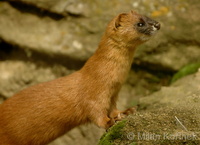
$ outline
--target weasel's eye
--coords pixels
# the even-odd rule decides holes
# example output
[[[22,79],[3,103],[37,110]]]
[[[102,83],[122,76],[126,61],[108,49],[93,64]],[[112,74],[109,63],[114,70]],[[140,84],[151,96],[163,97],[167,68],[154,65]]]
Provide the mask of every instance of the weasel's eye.
[[[140,23],[137,23],[137,24],[138,27],[142,27],[146,24],[142,22],[138,22]]]

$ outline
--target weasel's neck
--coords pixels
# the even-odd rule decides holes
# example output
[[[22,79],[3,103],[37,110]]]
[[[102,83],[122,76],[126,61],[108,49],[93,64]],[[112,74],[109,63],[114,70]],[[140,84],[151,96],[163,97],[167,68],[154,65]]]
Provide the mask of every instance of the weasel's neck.
[[[94,79],[99,79],[103,82],[109,81],[112,82],[116,82],[122,84],[125,80],[127,76],[132,64],[135,47],[136,46],[129,47],[120,42],[114,40],[110,38],[104,38],[104,36],[102,40],[100,43],[99,47],[93,56],[87,61],[85,65],[82,69],[81,71],[86,73],[89,75],[97,77]]]

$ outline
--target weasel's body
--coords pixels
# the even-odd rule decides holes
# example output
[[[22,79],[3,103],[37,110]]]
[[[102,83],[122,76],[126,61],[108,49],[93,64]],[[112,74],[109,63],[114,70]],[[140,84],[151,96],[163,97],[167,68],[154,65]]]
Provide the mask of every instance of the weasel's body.
[[[123,13],[113,19],[109,24],[96,52],[85,64],[82,69],[68,76],[57,79],[52,81],[39,84],[28,88],[15,95],[0,105],[0,145],[43,145],[48,143],[75,127],[82,124],[92,122],[101,127],[106,129],[113,125],[115,120],[120,119],[122,114],[126,114],[128,112],[121,112],[116,109],[116,102],[118,93],[127,76],[131,66],[135,49],[136,46],[147,40],[153,33],[159,29],[159,24],[155,21],[131,11],[130,13]],[[142,24],[150,25],[142,29],[141,23]]]

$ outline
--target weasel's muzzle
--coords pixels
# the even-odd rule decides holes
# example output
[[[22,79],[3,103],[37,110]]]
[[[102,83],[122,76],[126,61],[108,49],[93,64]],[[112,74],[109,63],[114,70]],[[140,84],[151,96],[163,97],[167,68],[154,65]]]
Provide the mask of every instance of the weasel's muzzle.
[[[142,17],[141,17],[139,22],[137,24],[137,28],[138,32],[139,32],[146,35],[151,35],[155,34],[156,31],[160,29],[161,25],[160,27],[160,23],[152,19],[145,16],[144,16]]]

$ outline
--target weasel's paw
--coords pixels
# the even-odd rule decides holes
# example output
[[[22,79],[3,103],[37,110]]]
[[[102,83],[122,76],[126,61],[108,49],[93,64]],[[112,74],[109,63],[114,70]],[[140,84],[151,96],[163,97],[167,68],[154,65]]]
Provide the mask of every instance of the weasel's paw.
[[[119,113],[118,114],[114,119],[116,123],[116,121],[118,121],[123,120],[121,119],[125,118],[125,114],[124,116],[121,112]]]
[[[106,129],[107,130],[108,129],[115,124],[115,120],[113,118],[109,118],[111,119],[107,122]]]
[[[127,116],[131,114],[134,114],[137,110],[137,108],[136,107],[132,107],[127,109],[126,110],[121,112],[123,115]]]
[[[135,107],[131,107],[133,108],[129,108],[124,111],[121,111],[114,119],[115,121],[119,121],[123,119],[128,116],[128,115],[133,114],[136,112],[137,108]]]
[[[99,118],[97,124],[96,122],[97,126],[100,126],[98,127],[103,128],[107,130],[109,128],[115,124],[115,120],[112,118],[110,118],[106,116],[107,117]]]
[[[109,119],[111,120],[107,122],[106,126],[105,130],[106,129],[107,132],[109,128],[115,124],[115,120],[112,118]]]

